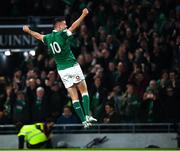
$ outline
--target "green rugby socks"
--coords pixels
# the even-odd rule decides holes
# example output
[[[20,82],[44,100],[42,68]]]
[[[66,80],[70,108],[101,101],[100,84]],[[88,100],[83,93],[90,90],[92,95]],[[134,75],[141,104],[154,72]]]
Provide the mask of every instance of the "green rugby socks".
[[[83,93],[82,96],[82,102],[85,114],[86,115],[88,115],[89,117],[90,113],[90,99],[88,93]]]
[[[72,101],[73,105],[73,109],[74,108],[76,113],[83,123],[85,120],[85,115],[84,114],[80,103],[79,100],[74,100]]]

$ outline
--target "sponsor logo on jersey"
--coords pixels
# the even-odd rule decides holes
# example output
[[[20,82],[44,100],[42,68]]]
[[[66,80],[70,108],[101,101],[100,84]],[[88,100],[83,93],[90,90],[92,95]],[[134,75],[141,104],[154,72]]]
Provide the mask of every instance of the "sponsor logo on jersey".
[[[80,81],[80,77],[78,76],[76,76],[76,80],[79,81]]]

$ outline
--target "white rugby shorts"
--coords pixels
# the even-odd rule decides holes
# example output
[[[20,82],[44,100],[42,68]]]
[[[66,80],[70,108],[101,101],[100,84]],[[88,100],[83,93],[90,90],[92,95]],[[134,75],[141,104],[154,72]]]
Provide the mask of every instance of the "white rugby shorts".
[[[59,74],[63,83],[65,87],[65,88],[69,88],[69,87],[73,86],[73,84],[79,83],[81,81],[85,79],[85,78],[82,71],[80,65],[78,64],[73,65],[75,66],[62,70],[58,70],[58,74]]]

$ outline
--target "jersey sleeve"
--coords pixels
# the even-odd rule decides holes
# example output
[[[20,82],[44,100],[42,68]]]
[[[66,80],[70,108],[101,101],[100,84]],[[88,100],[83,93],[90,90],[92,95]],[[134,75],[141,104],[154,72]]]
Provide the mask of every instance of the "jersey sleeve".
[[[68,39],[71,35],[72,37],[72,32],[70,30],[66,29],[64,31],[63,29],[62,35],[64,39]]]

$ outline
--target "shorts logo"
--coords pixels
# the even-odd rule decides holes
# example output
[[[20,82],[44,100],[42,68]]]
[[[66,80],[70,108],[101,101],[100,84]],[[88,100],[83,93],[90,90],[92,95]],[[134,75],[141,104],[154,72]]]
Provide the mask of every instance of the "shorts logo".
[[[76,80],[79,81],[80,79],[80,77],[78,76],[76,76]]]

